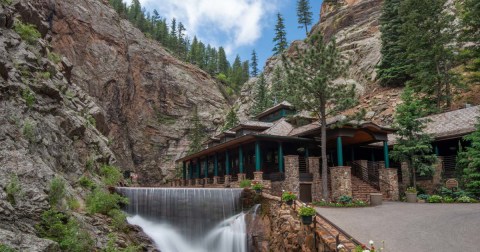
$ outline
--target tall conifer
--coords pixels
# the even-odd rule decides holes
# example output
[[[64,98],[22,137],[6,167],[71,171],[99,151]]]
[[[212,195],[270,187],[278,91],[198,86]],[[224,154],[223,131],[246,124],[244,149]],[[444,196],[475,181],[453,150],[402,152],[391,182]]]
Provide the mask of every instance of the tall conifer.
[[[311,25],[312,21],[312,14],[310,5],[309,0],[298,0],[297,3],[297,13],[299,28],[305,28],[306,36],[308,36],[308,26]]]
[[[273,39],[273,43],[274,41],[275,45],[273,49],[274,55],[277,55],[283,53],[287,47],[288,46],[286,37],[286,33],[285,29],[284,20],[281,14],[277,12],[277,22],[275,28],[275,36]]]

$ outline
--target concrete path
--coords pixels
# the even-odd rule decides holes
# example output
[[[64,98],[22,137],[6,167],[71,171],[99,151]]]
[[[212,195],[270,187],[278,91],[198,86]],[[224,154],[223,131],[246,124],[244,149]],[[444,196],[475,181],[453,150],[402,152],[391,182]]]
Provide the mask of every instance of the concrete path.
[[[323,208],[317,207],[317,212],[338,226],[361,242],[368,244],[368,240],[373,240],[377,248],[385,240],[385,251],[392,252],[414,251],[419,252],[449,252],[453,251],[472,252],[480,251],[480,204],[441,204],[390,202],[383,202],[382,206],[359,208]]]

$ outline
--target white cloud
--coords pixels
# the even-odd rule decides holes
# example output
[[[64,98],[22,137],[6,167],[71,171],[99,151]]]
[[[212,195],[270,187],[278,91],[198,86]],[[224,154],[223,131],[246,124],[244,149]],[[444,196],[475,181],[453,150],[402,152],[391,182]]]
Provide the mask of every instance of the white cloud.
[[[227,53],[232,52],[237,48],[242,46],[254,44],[260,37],[265,24],[264,19],[271,19],[278,9],[279,0],[140,0],[142,6],[146,7],[148,11],[153,11],[153,9],[157,9],[160,15],[168,19],[175,18],[179,21],[183,22],[190,36],[196,35],[205,43],[209,43],[215,46],[223,45]]]

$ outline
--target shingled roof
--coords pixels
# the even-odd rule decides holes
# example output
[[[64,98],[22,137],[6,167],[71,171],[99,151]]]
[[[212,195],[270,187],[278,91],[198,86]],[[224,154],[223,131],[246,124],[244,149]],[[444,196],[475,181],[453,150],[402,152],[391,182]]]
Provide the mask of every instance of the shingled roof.
[[[262,132],[262,134],[272,135],[283,136],[288,136],[291,131],[293,130],[293,126],[284,119],[286,118],[283,118],[275,122],[273,126]]]
[[[428,121],[426,125],[426,129],[425,132],[432,135],[436,139],[454,138],[456,137],[465,135],[475,131],[475,126],[477,119],[480,115],[480,105],[471,107],[425,117]]]
[[[256,115],[256,118],[259,119],[278,110],[282,108],[287,108],[292,109],[294,106],[290,103],[286,101],[282,101],[282,102],[272,107],[271,107]]]
[[[246,128],[263,129],[267,129],[273,126],[275,124],[268,122],[254,121],[248,120],[246,121],[240,122],[240,123],[230,130],[231,131],[236,131],[242,128]]]

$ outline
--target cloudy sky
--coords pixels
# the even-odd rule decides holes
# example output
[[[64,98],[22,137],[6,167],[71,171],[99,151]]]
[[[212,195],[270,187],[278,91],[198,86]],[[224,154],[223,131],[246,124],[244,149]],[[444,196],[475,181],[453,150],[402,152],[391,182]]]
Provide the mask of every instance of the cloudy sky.
[[[187,30],[187,34],[191,37],[195,35],[206,44],[210,44],[216,47],[224,46],[231,62],[238,53],[242,60],[250,60],[253,48],[257,51],[262,69],[266,59],[272,54],[274,30],[276,19],[276,13],[279,12],[284,15],[288,41],[305,38],[305,31],[298,28],[296,13],[296,0],[139,0],[144,8],[151,13],[155,8],[160,15],[168,20],[174,18],[183,23]],[[310,0],[313,14],[313,24],[319,20],[319,12],[322,0]]]

